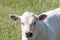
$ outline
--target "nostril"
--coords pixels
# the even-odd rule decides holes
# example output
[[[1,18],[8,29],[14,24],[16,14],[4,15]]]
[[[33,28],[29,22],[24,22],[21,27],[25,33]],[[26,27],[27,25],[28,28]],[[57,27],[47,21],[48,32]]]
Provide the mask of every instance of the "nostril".
[[[28,35],[28,33],[25,34]]]
[[[30,33],[30,37],[31,36],[34,34]]]
[[[28,37],[32,37],[33,33],[31,32],[27,32],[29,33],[26,33],[27,38]]]

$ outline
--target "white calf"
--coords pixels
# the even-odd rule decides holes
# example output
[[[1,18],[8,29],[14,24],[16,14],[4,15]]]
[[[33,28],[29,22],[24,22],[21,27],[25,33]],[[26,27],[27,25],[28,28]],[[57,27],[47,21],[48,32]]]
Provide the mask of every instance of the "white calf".
[[[9,16],[14,20],[17,21],[15,20],[20,20],[21,21],[22,35],[22,40],[60,40],[60,34],[59,36],[60,32],[60,8],[53,10],[43,13],[37,17],[37,16],[33,14],[35,13],[28,12],[24,12],[24,13],[22,16],[14,15]]]

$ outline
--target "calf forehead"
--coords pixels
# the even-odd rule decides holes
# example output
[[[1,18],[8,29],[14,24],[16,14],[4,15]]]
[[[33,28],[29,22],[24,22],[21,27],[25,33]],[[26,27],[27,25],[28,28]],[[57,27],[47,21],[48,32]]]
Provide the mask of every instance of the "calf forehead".
[[[29,12],[25,12],[22,16],[22,17],[21,21],[26,23],[30,23],[31,22],[35,19],[36,19],[35,15],[34,14]]]

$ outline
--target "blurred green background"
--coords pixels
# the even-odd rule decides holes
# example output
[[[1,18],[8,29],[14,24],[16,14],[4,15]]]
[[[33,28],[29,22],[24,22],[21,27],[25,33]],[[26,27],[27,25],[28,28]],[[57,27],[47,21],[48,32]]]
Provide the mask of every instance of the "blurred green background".
[[[21,40],[21,30],[20,23],[18,22],[16,22],[10,19],[9,16],[10,14],[14,14],[21,15],[24,13],[22,12],[28,11],[33,12],[37,15],[43,12],[47,12],[46,11],[54,9],[59,7],[60,5],[60,0],[0,0],[0,40]]]

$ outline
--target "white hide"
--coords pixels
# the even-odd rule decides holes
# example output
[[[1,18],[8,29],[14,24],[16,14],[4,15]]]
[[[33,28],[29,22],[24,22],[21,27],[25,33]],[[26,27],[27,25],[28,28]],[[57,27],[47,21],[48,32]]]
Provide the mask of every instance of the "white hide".
[[[60,40],[60,8],[53,10],[46,12],[45,12],[39,15],[43,15],[44,14],[48,16],[43,20],[39,20],[37,16],[35,15],[33,14],[35,13],[28,12],[24,12],[24,14],[23,15],[19,17],[21,22],[22,34],[22,40]],[[27,37],[26,37],[25,33],[31,31],[33,34],[33,36],[29,38]],[[35,26],[34,23],[34,22],[36,22]]]
[[[45,22],[47,26],[47,31],[46,29],[47,33],[47,40],[60,40],[60,8],[57,8],[57,9],[46,12],[42,13],[42,14],[46,14],[47,16],[45,20],[43,21]]]

